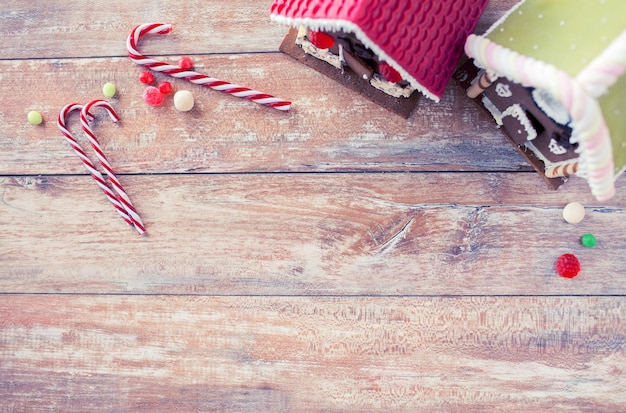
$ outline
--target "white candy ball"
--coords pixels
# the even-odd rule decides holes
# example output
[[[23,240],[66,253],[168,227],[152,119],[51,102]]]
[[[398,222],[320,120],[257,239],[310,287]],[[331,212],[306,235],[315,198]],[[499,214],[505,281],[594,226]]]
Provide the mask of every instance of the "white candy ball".
[[[194,106],[194,98],[190,91],[182,90],[175,93],[174,98],[174,105],[177,110],[185,112],[191,110]]]
[[[585,215],[585,210],[582,204],[575,202],[571,202],[564,207],[563,212],[563,217],[568,223],[575,224],[581,222]]]

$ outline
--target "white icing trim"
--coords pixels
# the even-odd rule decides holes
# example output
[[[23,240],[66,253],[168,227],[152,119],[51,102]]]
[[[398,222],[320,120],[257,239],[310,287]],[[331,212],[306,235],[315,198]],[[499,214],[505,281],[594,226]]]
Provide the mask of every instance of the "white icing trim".
[[[499,26],[505,21],[521,6],[527,1],[525,0],[521,0],[511,8],[501,17],[485,32],[484,36],[486,36],[493,32],[493,30]]]
[[[311,43],[307,38],[298,36],[295,43],[302,47],[302,50],[306,53],[316,58],[326,62],[338,69],[343,69],[342,56],[335,55],[326,49],[320,49]]]
[[[537,137],[537,133],[531,122],[528,118],[523,108],[518,104],[514,104],[506,108],[502,114],[502,118],[503,120],[506,116],[510,116],[518,120],[525,130],[527,134],[527,140],[529,141],[534,139]]]
[[[335,55],[326,49],[319,49],[307,39],[307,33],[303,26],[301,26],[302,30],[299,30],[296,40],[296,44],[302,47],[304,52],[316,58],[324,61],[339,69],[344,70],[345,62],[342,44],[339,45],[339,55]],[[403,87],[393,82],[388,81],[375,73],[369,82],[375,88],[391,96],[398,98],[402,97],[407,98],[416,90],[409,85]]]
[[[529,141],[523,144],[523,146],[532,151],[537,158],[542,161],[546,170],[550,168],[569,164],[576,160],[571,159],[563,161],[556,162],[552,162],[547,159],[535,146],[532,142]],[[579,170],[574,175],[585,178],[579,174]]]
[[[343,46],[339,44],[339,57],[327,50],[317,48],[311,41],[307,39],[307,32],[304,26],[300,26],[303,30],[299,30],[296,39],[296,44],[302,47],[305,53],[331,64],[338,69],[344,70],[345,62],[343,51]],[[384,79],[379,74],[375,74],[370,80],[370,84],[377,89],[395,98],[403,97],[408,98],[415,90],[409,85],[403,87],[397,84]]]
[[[495,105],[492,101],[485,96],[483,94],[482,102],[484,106],[491,114],[495,121],[499,128],[503,125],[502,118],[502,113]]]
[[[535,89],[530,93],[535,104],[549,117],[557,123],[563,125],[567,125],[570,120],[569,114],[558,99],[556,99],[546,91],[541,89]]]
[[[413,93],[414,89],[409,85],[403,87],[395,83],[387,81],[378,74],[374,74],[374,75],[370,81],[370,83],[373,87],[382,91],[387,94],[397,98],[402,97],[407,98]]]
[[[319,31],[342,31],[352,33],[368,48],[372,50],[382,60],[386,62],[401,74],[403,78],[409,82],[411,86],[420,92],[429,99],[439,102],[440,98],[429,91],[392,58],[387,54],[354,23],[346,20],[334,19],[293,18],[274,14],[270,14],[271,20],[277,23],[296,27],[302,25],[312,30]]]

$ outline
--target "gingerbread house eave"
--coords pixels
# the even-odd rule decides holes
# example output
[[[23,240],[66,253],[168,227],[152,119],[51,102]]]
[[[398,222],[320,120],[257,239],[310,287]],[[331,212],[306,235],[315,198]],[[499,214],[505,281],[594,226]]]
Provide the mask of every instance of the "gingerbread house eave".
[[[578,173],[587,179],[593,194],[599,200],[607,200],[615,194],[614,181],[616,176],[611,138],[596,98],[589,90],[589,86],[554,66],[523,55],[500,45],[482,36],[470,35],[466,41],[465,52],[480,67],[487,70],[496,76],[502,76],[522,85],[543,90],[555,98],[568,110],[571,120],[572,133],[571,142],[580,144],[578,149],[580,168]],[[614,45],[626,48],[626,31]]]
[[[270,17],[273,22],[297,28],[303,26],[311,30],[320,31],[342,31],[354,34],[358,40],[370,49],[402,75],[403,78],[409,82],[412,87],[426,97],[436,102],[440,102],[440,96],[436,95],[431,92],[415,78],[391,56],[386,53],[371,39],[370,39],[360,27],[351,21],[335,19],[290,18],[281,15],[271,14]]]

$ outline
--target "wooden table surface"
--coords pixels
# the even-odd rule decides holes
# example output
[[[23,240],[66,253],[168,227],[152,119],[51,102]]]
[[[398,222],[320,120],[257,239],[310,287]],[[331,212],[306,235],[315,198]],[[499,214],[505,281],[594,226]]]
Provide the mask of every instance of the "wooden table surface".
[[[558,191],[550,190],[488,118],[452,83],[439,104],[423,99],[407,121],[277,51],[287,28],[269,21],[269,0],[193,0],[179,3],[160,1],[3,0],[0,5],[0,411],[120,412],[125,411],[269,412],[626,411],[626,179],[617,180],[618,195],[606,203],[595,202],[584,180],[574,178]],[[189,89],[197,100],[194,110],[184,113],[174,110],[171,96],[157,109],[144,103],[138,75],[143,70],[126,57],[125,39],[135,25],[153,22],[173,23],[173,34],[146,38],[139,47],[144,53],[175,64],[184,55],[192,57],[197,71],[294,101],[291,113],[284,113],[172,78],[174,90]],[[65,104],[101,98],[104,83],[113,81],[119,93],[110,101],[122,118],[116,126],[98,109],[94,128],[114,169],[146,225],[148,235],[140,236],[121,220],[57,129],[56,116]],[[574,252],[583,269],[575,279],[561,278],[554,269],[557,256]],[[493,0],[476,29],[483,32],[516,1]],[[578,226],[562,221],[562,207],[571,200],[585,204],[587,216]],[[590,231],[599,240],[597,248],[583,248],[579,238]],[[25,117],[29,110],[41,111],[45,123],[32,127]],[[76,113],[69,117],[70,130],[86,145]]]

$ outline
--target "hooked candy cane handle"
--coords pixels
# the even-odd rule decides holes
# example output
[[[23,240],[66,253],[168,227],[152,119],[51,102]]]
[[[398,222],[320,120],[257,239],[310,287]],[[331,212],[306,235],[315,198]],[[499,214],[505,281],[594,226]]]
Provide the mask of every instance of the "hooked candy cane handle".
[[[89,140],[99,162],[105,171],[113,188],[118,195],[117,198],[127,213],[136,229],[140,234],[144,234],[146,230],[140,217],[123,187],[113,171],[112,167],[103,151],[101,146],[91,127],[90,128],[88,117],[92,116],[90,110],[94,107],[102,107],[107,110],[112,120],[115,122],[119,121],[119,117],[111,105],[107,101],[101,100],[94,100],[84,105],[80,114],[80,118],[83,130]]]
[[[96,168],[67,128],[66,123],[67,116],[74,110],[79,111],[82,109],[82,105],[74,103],[63,107],[60,112],[57,119],[57,125],[65,138],[73,150],[78,156],[84,165],[98,185],[103,191],[105,195],[128,225],[134,225],[126,210],[118,200],[116,196],[107,185],[101,173]]]
[[[226,93],[267,106],[283,111],[289,111],[291,106],[291,102],[280,99],[268,94],[234,84],[193,71],[184,69],[178,66],[172,65],[165,62],[146,57],[137,50],[137,46],[140,38],[146,34],[169,34],[173,27],[169,24],[152,23],[154,24],[143,24],[138,26],[133,29],[127,40],[127,49],[128,55],[133,62],[157,72],[161,72],[176,78],[184,79],[196,84]]]

